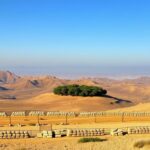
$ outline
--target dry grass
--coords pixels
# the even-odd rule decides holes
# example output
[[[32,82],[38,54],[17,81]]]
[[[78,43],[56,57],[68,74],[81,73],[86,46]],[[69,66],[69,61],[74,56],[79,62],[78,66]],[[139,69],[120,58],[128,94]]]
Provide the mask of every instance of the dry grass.
[[[142,148],[146,146],[150,146],[150,140],[145,140],[147,141],[141,140],[134,143],[134,145],[135,148]]]
[[[106,139],[96,138],[98,137],[94,138],[82,138],[78,140],[78,143],[82,143],[95,142],[101,142],[106,141]]]

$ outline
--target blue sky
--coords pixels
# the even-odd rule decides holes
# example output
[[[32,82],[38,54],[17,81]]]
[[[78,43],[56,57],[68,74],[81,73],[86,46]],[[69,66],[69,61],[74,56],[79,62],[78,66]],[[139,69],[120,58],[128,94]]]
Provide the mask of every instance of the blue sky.
[[[149,10],[150,0],[0,0],[0,64],[0,69],[11,70],[21,74],[28,74],[46,73],[60,75],[99,75],[112,74],[133,75],[145,75],[150,74],[148,71],[150,64],[150,8]]]

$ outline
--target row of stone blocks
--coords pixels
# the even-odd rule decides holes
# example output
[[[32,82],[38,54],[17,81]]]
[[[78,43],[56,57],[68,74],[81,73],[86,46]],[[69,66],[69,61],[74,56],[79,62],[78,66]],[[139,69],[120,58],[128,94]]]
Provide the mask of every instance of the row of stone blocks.
[[[97,116],[97,117],[100,116],[130,116],[141,117],[146,116],[144,117],[149,116],[150,116],[150,112],[81,112],[77,115],[80,116],[85,117],[90,116],[88,117]]]
[[[11,116],[25,116],[25,112],[13,112],[12,111]]]
[[[47,112],[47,114],[45,115],[50,116],[70,116],[74,117],[78,115],[77,114],[76,112]]]
[[[133,128],[128,128],[128,134],[149,134],[150,132],[150,127],[131,127]]]
[[[40,138],[49,138],[56,137],[54,138],[61,137],[68,135],[66,134],[67,132],[67,130],[56,130],[50,131],[52,130],[48,131],[43,131],[39,133],[37,133],[37,137]]]
[[[121,128],[111,129],[110,135],[115,136],[122,136],[126,134],[150,134],[150,127],[145,127],[147,126],[143,127],[133,127]]]
[[[30,116],[67,116],[65,115],[70,116],[74,116],[75,118],[76,114],[75,112],[50,112],[36,111],[32,111],[27,114],[23,111],[21,112],[13,112],[12,111],[11,116],[27,116],[25,115]],[[0,112],[0,116],[8,116],[6,112]]]
[[[84,136],[82,137],[87,136],[100,136],[109,134],[109,131],[107,131],[104,129],[68,129],[67,132],[67,136],[77,137],[81,137]]]
[[[117,129],[111,129],[110,134],[110,135],[115,136],[122,136],[126,134],[127,132],[125,130],[116,128]]]
[[[14,139],[17,138],[15,139],[24,138],[30,138],[30,135],[28,131],[0,131],[0,139]]]
[[[40,138],[52,138],[53,136],[53,131],[49,130],[51,131],[43,131],[39,133],[37,133],[37,137]]]
[[[98,116],[96,117],[100,116],[98,117],[103,116],[128,116],[143,117],[150,116],[150,113],[148,112],[79,112],[81,113],[73,112],[61,112],[57,111],[59,112],[55,111],[57,112],[53,111],[52,112],[50,111],[51,112],[37,111],[31,111],[27,114],[26,115],[25,111],[22,111],[18,112],[13,112],[12,111],[11,116],[27,116],[25,115],[32,116],[39,116],[37,115],[42,116],[67,116],[65,115],[75,117],[77,116],[82,117],[91,117]],[[0,112],[0,116],[7,116],[7,113],[5,112]]]
[[[46,138],[61,137],[65,136],[72,137],[80,137],[97,136],[109,135],[116,136],[122,136],[128,134],[149,134],[150,132],[150,127],[128,127],[124,128],[120,128],[110,129],[102,128],[96,129],[98,128],[89,129],[85,128],[87,129],[62,129],[50,131],[42,131],[42,132],[37,134],[37,137],[45,138],[46,136]]]
[[[62,137],[67,135],[67,130],[65,129],[62,129],[58,130],[54,130],[54,137],[58,138],[56,137]]]

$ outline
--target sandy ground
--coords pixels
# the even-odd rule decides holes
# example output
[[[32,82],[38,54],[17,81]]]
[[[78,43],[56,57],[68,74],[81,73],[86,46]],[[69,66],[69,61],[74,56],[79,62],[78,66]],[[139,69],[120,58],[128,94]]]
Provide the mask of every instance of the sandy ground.
[[[46,125],[51,124],[55,125],[56,124],[95,124],[93,123],[101,124],[105,123],[120,122],[124,123],[133,122],[141,122],[145,123],[146,122],[150,122],[150,117],[148,116],[117,116],[111,115],[109,116],[105,116],[87,117],[74,117],[56,116],[39,116],[41,117],[35,116],[13,116],[9,117],[9,116],[4,117],[0,117],[0,125],[10,125],[8,124],[15,125],[19,124],[24,125],[36,125],[38,123],[42,125],[44,124]]]
[[[127,112],[141,112],[139,111],[144,112],[150,112],[150,103],[142,103],[138,104],[134,106],[123,108],[111,110],[108,111],[113,111],[114,112],[115,111],[120,112],[118,111]]]
[[[150,122],[146,122],[144,123],[136,122],[124,123],[110,122],[112,123],[107,123],[93,124],[95,123],[91,124],[82,124],[78,125],[80,124],[72,125],[54,125],[52,126],[54,130],[55,129],[70,128],[118,128],[127,127],[142,126],[150,126]]]
[[[1,139],[0,142],[0,150],[138,150],[138,149],[133,146],[135,142],[142,140],[146,141],[150,139],[150,134],[143,134],[139,135],[127,135],[119,137],[109,136],[102,136],[98,138],[106,139],[106,141],[102,142],[90,143],[82,144],[77,141],[81,138],[79,137],[71,137],[55,138],[51,139],[45,138],[41,138],[21,139]],[[52,129],[79,128],[117,128],[121,127],[142,126],[150,126],[150,122],[144,123],[137,122],[135,123],[112,123],[92,124],[72,125],[57,125],[51,126],[54,128]],[[4,126],[6,127],[0,127],[0,130],[39,130],[39,127],[32,126],[16,127],[10,127]],[[150,146],[146,146],[143,148],[139,150],[150,150]],[[44,126],[48,129],[50,127],[46,126]]]
[[[78,140],[81,138],[67,138],[49,139],[33,139],[7,140],[1,140],[0,143],[0,150],[138,150],[138,149],[133,147],[134,143],[137,141],[144,140],[148,140],[150,139],[150,135],[132,135],[128,136],[118,137],[104,136],[99,138],[106,139],[107,141],[102,142],[90,143],[82,144],[78,143]],[[150,148],[149,146],[146,146],[143,148],[139,150],[149,150]]]
[[[0,111],[7,111],[5,112],[12,111],[20,111],[31,110],[50,111],[74,111],[78,112],[83,111],[100,111],[118,108],[123,107],[127,107],[132,105],[132,103],[127,103],[129,102],[124,101],[120,103],[117,103],[117,101],[115,98],[103,97],[89,97],[71,96],[61,96],[55,95],[52,93],[44,93],[46,94],[41,94],[37,96],[33,97],[29,99],[19,100],[0,100],[1,105],[0,106]]]
[[[16,126],[2,126],[1,125],[0,130],[35,130],[33,131],[38,130],[50,130],[52,126],[53,129],[64,129],[79,128],[117,128],[128,127],[143,126],[150,126],[150,122],[130,122],[126,123],[114,122],[109,123],[111,122],[107,123],[101,123],[97,124],[99,123],[85,124],[80,124],[64,125],[54,125],[50,126],[52,125],[39,126],[41,127],[37,126],[24,126],[20,127]]]

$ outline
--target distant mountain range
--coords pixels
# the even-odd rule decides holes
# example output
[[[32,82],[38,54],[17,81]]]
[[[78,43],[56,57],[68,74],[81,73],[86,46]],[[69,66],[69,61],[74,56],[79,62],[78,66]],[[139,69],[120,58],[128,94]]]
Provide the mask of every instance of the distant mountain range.
[[[9,71],[0,71],[0,99],[2,100],[11,99],[19,101],[20,100],[25,100],[33,98],[46,93],[51,93],[56,86],[70,84],[91,85],[102,87],[108,91],[109,98],[112,98],[122,100],[125,102],[130,101],[133,105],[136,104],[146,102],[150,102],[150,77],[143,77],[135,79],[131,79],[117,80],[106,78],[84,78],[71,80],[67,79],[62,79],[52,76],[19,76]]]

